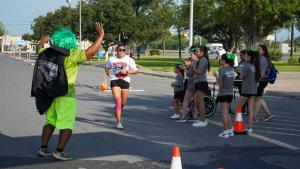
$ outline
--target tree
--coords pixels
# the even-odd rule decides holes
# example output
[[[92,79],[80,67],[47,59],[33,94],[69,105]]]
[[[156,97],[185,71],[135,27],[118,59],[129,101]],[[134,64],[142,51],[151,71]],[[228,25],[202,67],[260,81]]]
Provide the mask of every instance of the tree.
[[[166,0],[160,1],[162,0],[144,1],[134,0],[133,3],[133,9],[135,10],[136,26],[135,33],[133,38],[133,42],[136,43],[142,44],[147,48],[150,42],[152,42],[156,40],[161,39],[168,35],[169,29],[171,27],[172,23],[172,8],[175,4],[170,0]]]
[[[28,41],[32,41],[33,40],[32,35],[28,34],[30,33],[26,33],[22,35],[22,39]]]
[[[264,1],[258,0],[216,0],[214,5],[219,11],[222,17],[221,22],[225,23],[229,25],[233,25],[242,33],[243,37],[246,41],[246,45],[250,48],[256,44],[262,42],[262,40],[278,28],[283,27],[285,23],[290,22],[294,15],[299,9],[300,2],[297,0],[268,0]]]
[[[232,24],[233,20],[226,17],[226,12],[225,14],[215,5],[217,0],[196,0],[194,6],[194,35],[202,36],[203,37],[210,42],[215,42],[222,43],[226,51],[232,50],[238,47],[242,36],[239,30]],[[190,9],[189,0],[185,0],[183,4],[183,9],[182,7],[184,18],[188,18]],[[185,29],[189,29],[189,28],[186,22]]]
[[[168,32],[171,24],[172,4],[172,0],[154,0],[150,1],[146,0],[123,0],[120,4],[120,0],[89,0],[82,3],[82,35],[83,39],[94,41],[96,34],[94,27],[96,21],[103,22],[106,34],[102,45],[107,53],[110,46],[117,44],[121,42],[126,45],[138,44],[138,45],[142,44],[146,46],[151,42],[161,38]],[[63,7],[61,9],[48,13],[44,16],[40,16],[34,19],[34,24],[32,25],[33,35],[34,39],[38,39],[45,34],[51,34],[56,29],[63,26],[68,26],[77,34],[79,34],[79,25],[78,20],[79,16],[78,11],[78,6],[71,9],[71,25],[70,23],[69,12],[69,8]]]
[[[181,52],[182,48],[182,32],[188,29],[189,13],[189,3],[187,2],[185,2],[185,6],[178,6],[174,7],[173,18],[174,22],[173,23],[174,28],[177,30],[178,44],[179,57],[181,60],[182,56]]]
[[[73,30],[76,30],[75,25],[73,24],[70,25],[70,19],[69,19],[70,9],[72,14],[77,13],[77,10],[72,8],[72,9],[67,8],[69,7],[60,7],[62,8],[56,10],[53,12],[49,12],[44,16],[40,16],[34,19],[31,29],[33,30],[33,34],[32,36],[34,40],[38,40],[44,35],[49,35],[53,33],[57,28],[64,27],[69,27]],[[71,18],[75,18],[73,16],[73,14]]]
[[[0,36],[2,36],[5,32],[5,28],[3,24],[2,23],[1,21],[0,23]]]
[[[295,38],[294,41],[295,46],[300,47],[300,36],[299,36]]]

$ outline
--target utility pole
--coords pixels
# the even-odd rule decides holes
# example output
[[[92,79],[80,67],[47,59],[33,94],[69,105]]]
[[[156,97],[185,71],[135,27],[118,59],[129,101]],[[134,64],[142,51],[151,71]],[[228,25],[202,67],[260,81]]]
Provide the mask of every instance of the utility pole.
[[[189,46],[190,48],[193,44],[193,21],[194,7],[194,0],[190,0],[190,16],[189,31]]]
[[[294,37],[294,18],[292,22],[291,33],[291,41],[290,45],[291,43],[290,57],[291,59],[293,56],[293,52],[294,48],[293,47],[294,43],[293,45]]]
[[[79,0],[79,17],[80,31],[80,36],[79,34],[80,38],[79,42],[80,46],[79,44],[80,50],[82,46],[81,42],[82,44],[82,4],[81,6],[82,2],[81,4],[82,0]]]

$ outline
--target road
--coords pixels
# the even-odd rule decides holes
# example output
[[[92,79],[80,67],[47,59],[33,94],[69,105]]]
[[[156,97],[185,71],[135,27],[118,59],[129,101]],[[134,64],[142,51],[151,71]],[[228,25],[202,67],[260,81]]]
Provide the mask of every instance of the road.
[[[51,158],[41,159],[35,156],[40,143],[41,130],[44,118],[36,113],[34,101],[30,96],[30,90],[33,67],[21,61],[0,56],[0,116],[0,168],[73,168],[79,169],[102,168],[113,169],[117,168],[128,169],[160,169],[170,168],[172,148],[175,144],[180,145],[183,168],[188,169],[215,169],[219,168],[234,169],[298,169],[300,165],[300,153],[255,137],[247,136],[236,136],[229,139],[218,138],[217,134],[223,130],[218,124],[220,120],[220,111],[216,113],[208,127],[204,128],[192,128],[190,123],[186,124],[178,124],[168,119],[172,112],[171,102],[172,98],[172,90],[170,86],[171,79],[139,74],[132,79],[132,90],[130,94],[128,104],[125,108],[123,121],[125,127],[124,131],[116,130],[113,115],[113,101],[110,92],[98,95],[97,86],[103,81],[103,70],[97,67],[85,66],[80,67],[77,83],[78,113],[74,134],[66,150],[73,157],[73,161],[63,162],[55,161]],[[269,123],[256,122],[254,132],[268,138],[277,140],[292,146],[300,147],[299,98],[294,98],[268,95],[266,99],[276,118]],[[49,146],[53,151],[57,141],[57,131]]]

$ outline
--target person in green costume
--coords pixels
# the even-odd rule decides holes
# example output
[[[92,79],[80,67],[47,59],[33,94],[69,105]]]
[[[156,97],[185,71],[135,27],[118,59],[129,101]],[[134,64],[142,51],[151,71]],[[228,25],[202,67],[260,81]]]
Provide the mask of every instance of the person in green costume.
[[[71,137],[74,126],[77,110],[75,92],[75,86],[79,64],[83,62],[92,58],[99,49],[103,40],[104,36],[104,32],[103,25],[96,21],[96,31],[98,32],[98,36],[94,43],[88,48],[86,50],[76,49],[76,36],[70,29],[66,28],[60,28],[54,32],[50,39],[49,36],[45,36],[40,40],[39,47],[40,48],[39,53],[46,49],[44,48],[44,44],[50,41],[51,45],[57,47],[68,49],[70,54],[69,56],[65,58],[64,63],[65,69],[67,74],[68,84],[68,91],[66,95],[61,97],[55,98],[50,108],[46,111],[45,124],[42,133],[42,141],[41,146],[38,152],[38,156],[42,157],[51,156],[51,155],[55,158],[61,160],[70,160],[71,158],[68,154],[63,151],[65,147]],[[55,129],[59,129],[59,139],[57,147],[55,152],[51,153],[48,149],[48,143]]]

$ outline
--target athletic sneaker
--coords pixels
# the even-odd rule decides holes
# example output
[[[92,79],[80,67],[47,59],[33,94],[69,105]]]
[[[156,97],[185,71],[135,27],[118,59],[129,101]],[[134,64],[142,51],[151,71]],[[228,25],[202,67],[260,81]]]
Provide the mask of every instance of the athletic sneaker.
[[[253,131],[253,129],[252,128],[248,128],[247,131],[248,133],[252,133]]]
[[[228,131],[224,131],[218,135],[219,137],[224,138],[229,138],[230,137],[228,133]]]
[[[266,122],[270,121],[274,116],[273,114],[269,115],[266,115],[263,121]]]
[[[57,151],[53,153],[53,157],[56,159],[64,161],[71,160],[72,159],[68,154],[64,152],[59,152]]]
[[[194,127],[206,127],[208,125],[208,121],[206,120],[203,122],[199,120],[197,120],[191,125]]]
[[[257,118],[253,118],[253,122],[259,122]]]
[[[176,120],[175,121],[175,122],[182,123],[186,123],[187,121],[186,117],[182,117]]]
[[[47,157],[52,155],[52,153],[47,150],[49,149],[45,148],[40,148],[38,152],[37,153],[38,156],[41,157]]]
[[[234,129],[232,127],[231,129],[227,129],[228,134],[230,137],[234,136]]]
[[[116,126],[117,129],[122,130],[124,129],[122,123],[120,122],[118,122]]]
[[[180,116],[174,113],[170,118],[173,119],[179,119],[180,117]]]

